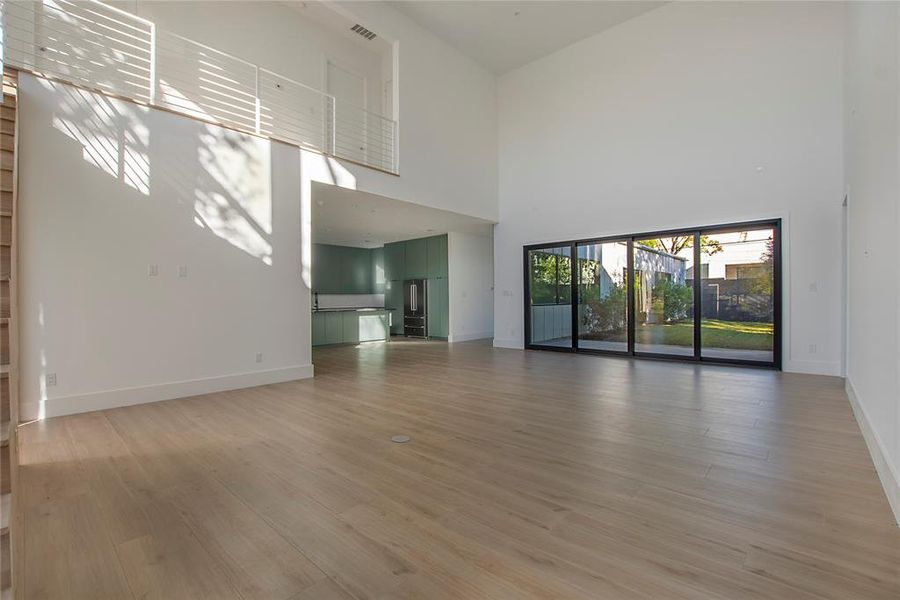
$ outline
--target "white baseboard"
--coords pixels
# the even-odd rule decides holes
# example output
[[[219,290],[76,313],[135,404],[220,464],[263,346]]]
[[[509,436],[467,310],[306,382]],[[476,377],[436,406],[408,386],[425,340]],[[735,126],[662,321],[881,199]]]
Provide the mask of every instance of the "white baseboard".
[[[842,376],[842,370],[840,362],[819,361],[785,360],[783,367],[784,372],[834,376]]]
[[[477,340],[485,339],[489,339],[493,337],[493,331],[488,331],[486,332],[460,334],[451,334],[448,338],[448,343],[453,343]]]
[[[845,381],[845,388],[853,411],[861,430],[896,521],[900,526],[900,476],[895,465],[891,464],[890,456],[874,428],[848,377]]]
[[[493,338],[493,347],[498,348],[518,349],[520,350],[524,348],[524,346],[522,342],[516,339],[505,339]]]
[[[835,376],[839,377],[843,375],[840,362],[820,361],[806,361],[786,360],[783,366],[784,372],[820,375]],[[493,338],[493,347],[497,348],[524,349],[523,343],[516,339],[507,339]]]
[[[52,398],[42,401],[41,414],[46,418],[179,398],[309,378],[313,376],[314,370],[312,364],[306,365],[183,381],[96,392]]]

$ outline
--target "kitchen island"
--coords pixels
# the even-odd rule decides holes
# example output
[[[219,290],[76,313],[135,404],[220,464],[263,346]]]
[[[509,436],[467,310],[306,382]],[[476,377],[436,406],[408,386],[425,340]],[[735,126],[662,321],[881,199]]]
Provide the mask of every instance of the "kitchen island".
[[[312,312],[312,345],[317,346],[337,344],[343,344],[390,340],[391,314],[392,310],[381,307],[366,307],[364,308],[321,308]]]

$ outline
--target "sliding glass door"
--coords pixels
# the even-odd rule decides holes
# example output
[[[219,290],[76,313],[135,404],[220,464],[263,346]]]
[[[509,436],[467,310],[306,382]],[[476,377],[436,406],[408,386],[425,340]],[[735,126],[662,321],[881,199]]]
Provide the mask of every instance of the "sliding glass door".
[[[527,302],[528,322],[526,328],[529,345],[562,348],[572,348],[572,282],[571,245],[528,250],[526,255],[528,278],[528,287]]]
[[[635,353],[666,354],[694,356],[694,317],[693,272],[694,235],[689,233],[679,236],[648,237],[634,240],[633,276],[634,280],[634,349]]]
[[[577,348],[619,352],[628,352],[627,268],[628,244],[625,240],[601,243],[582,244],[576,245],[577,261]]]
[[[707,358],[769,362],[774,362],[775,346],[775,299],[776,231],[772,225],[760,228],[742,228],[737,230],[704,232],[701,244],[701,356]]]
[[[567,242],[525,248],[526,300],[526,347],[534,348],[746,364],[780,367],[780,312],[781,293],[780,270],[780,221],[766,221]]]

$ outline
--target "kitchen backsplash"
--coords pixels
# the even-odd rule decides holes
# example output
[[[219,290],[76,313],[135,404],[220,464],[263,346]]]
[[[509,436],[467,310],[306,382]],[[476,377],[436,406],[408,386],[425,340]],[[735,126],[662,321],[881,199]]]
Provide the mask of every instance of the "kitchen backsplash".
[[[375,307],[384,307],[384,294],[319,294],[318,299],[318,306],[320,309],[331,308],[352,308]]]

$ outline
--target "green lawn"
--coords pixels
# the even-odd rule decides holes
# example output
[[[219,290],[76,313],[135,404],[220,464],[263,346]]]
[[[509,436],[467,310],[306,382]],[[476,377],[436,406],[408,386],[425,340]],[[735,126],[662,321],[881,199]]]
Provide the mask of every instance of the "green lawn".
[[[774,328],[772,323],[738,322],[704,319],[701,325],[701,336],[703,347],[709,347],[748,350],[773,350]],[[658,344],[688,346],[693,346],[693,324],[689,322],[670,324],[645,324],[636,326],[636,342],[640,344]]]

